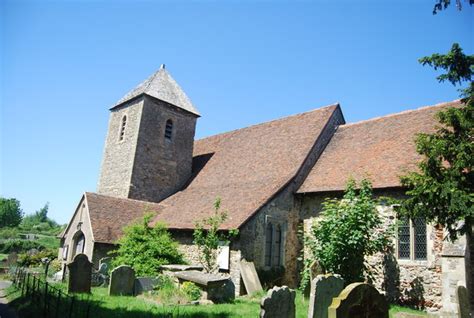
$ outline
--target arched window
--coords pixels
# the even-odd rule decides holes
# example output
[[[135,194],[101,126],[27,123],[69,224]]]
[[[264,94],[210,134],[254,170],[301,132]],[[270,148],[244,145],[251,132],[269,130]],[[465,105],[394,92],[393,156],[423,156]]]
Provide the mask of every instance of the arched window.
[[[121,126],[120,128],[119,141],[123,141],[124,139],[125,130],[127,121],[127,117],[125,114],[122,118]]]
[[[272,263],[276,266],[280,266],[281,264],[281,259],[282,239],[282,233],[281,226],[279,225],[277,225],[275,231],[275,239],[274,244],[275,242],[274,251],[274,263]]]
[[[85,244],[85,237],[82,231],[78,231],[74,236],[73,240],[73,244],[72,259],[73,259],[75,255],[80,254],[84,252]]]
[[[268,223],[266,227],[265,242],[265,266],[271,266],[272,256],[273,231],[273,227],[271,223]]]
[[[165,139],[169,140],[170,141],[172,140],[173,126],[173,121],[170,119],[168,119],[166,123],[165,130]]]

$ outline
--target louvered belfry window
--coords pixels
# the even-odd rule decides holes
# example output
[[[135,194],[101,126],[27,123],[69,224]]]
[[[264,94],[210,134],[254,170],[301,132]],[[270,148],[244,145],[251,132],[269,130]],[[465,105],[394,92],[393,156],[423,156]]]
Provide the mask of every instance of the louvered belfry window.
[[[398,259],[427,260],[427,234],[426,223],[424,219],[418,217],[413,219],[405,218],[399,219],[398,228]]]
[[[410,220],[407,218],[403,218],[399,220],[398,227],[398,257],[401,259],[410,259]]]
[[[127,122],[127,117],[125,114],[122,118],[121,126],[120,130],[119,141],[123,141],[124,140],[125,130]]]
[[[165,128],[165,139],[170,140],[172,139],[173,125],[173,123],[171,119],[170,119],[168,120],[167,120]]]

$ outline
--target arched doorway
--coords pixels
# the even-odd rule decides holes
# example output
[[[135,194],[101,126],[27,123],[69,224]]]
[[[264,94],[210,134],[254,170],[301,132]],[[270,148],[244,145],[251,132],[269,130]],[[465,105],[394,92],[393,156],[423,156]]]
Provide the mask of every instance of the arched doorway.
[[[85,237],[83,232],[81,231],[77,231],[79,232],[76,232],[73,238],[73,246],[71,256],[71,260],[74,259],[75,255],[79,254],[84,253],[85,243]]]

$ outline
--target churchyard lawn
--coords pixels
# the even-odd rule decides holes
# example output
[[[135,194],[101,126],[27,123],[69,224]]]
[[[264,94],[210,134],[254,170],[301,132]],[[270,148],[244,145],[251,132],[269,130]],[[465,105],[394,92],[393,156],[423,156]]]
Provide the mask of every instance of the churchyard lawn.
[[[251,297],[250,296],[238,297],[233,303],[227,304],[203,305],[184,305],[178,306],[166,305],[158,305],[143,297],[115,296],[108,296],[107,288],[96,287],[92,289],[92,293],[89,299],[93,304],[90,317],[112,318],[149,318],[157,316],[164,317],[191,317],[195,318],[200,317],[258,317],[260,310],[259,304],[261,299],[266,293],[260,293]],[[35,317],[36,309],[25,299],[21,299],[21,293],[12,286],[7,289],[7,294],[12,306],[18,310],[20,318],[24,318]],[[296,317],[301,318],[307,318],[308,300],[304,299],[301,293],[297,291],[296,300]],[[405,312],[423,314],[422,312],[398,306],[391,306],[390,311],[390,317],[394,317],[395,313],[400,312]]]

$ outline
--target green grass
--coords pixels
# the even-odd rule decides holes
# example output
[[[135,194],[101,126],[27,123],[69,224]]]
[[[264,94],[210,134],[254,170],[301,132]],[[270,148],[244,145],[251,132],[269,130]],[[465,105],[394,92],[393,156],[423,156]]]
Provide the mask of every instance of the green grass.
[[[8,258],[8,254],[1,254],[0,252],[0,262]]]
[[[145,299],[144,297],[108,296],[107,288],[99,288],[93,288],[91,296],[81,295],[80,297],[89,300],[93,305],[90,313],[90,317],[112,318],[133,318],[170,317],[190,317],[194,318],[203,317],[209,317],[214,318],[221,317],[225,318],[250,317],[258,317],[260,310],[260,300],[266,293],[260,293],[250,296],[238,297],[233,303],[227,304],[203,305],[196,306],[194,305],[159,305],[150,300]],[[19,312],[21,318],[35,317],[37,310],[27,299],[21,298],[21,293],[12,286],[7,291],[8,297],[12,304]],[[296,298],[296,317],[301,318],[307,318],[308,301],[298,292]],[[398,306],[391,306],[390,311],[390,317],[394,317],[395,313],[403,311],[404,312],[423,314],[422,312]],[[64,290],[65,284],[57,286]],[[80,305],[85,308],[85,304]]]

